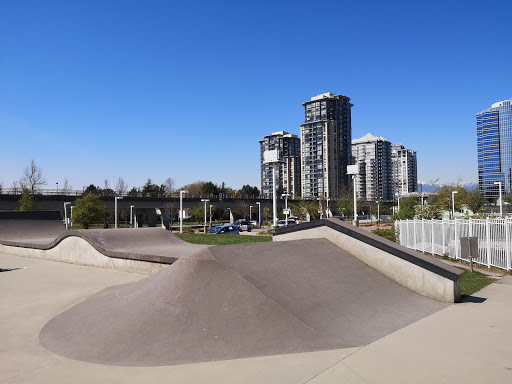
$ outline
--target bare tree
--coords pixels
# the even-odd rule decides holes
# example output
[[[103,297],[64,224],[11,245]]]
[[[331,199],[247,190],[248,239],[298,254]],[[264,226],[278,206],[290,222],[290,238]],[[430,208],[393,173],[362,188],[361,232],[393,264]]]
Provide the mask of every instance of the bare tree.
[[[1,181],[0,183],[0,195],[2,192],[3,188],[3,184]]]
[[[68,180],[66,176],[64,179],[64,184],[62,190],[62,192],[66,195],[70,193],[72,189],[72,186],[70,185]]]
[[[107,190],[111,189],[110,186],[110,184],[108,179],[107,177],[104,181],[104,188],[102,189]]]
[[[170,196],[175,190],[175,180],[169,177],[165,180],[164,185],[164,192],[166,196]]]
[[[128,186],[125,182],[123,178],[119,177],[119,178],[116,185],[115,191],[118,196],[122,196],[122,195],[126,194],[127,190],[128,190]]]
[[[17,181],[15,181],[17,180],[13,181],[11,188],[13,193],[16,194],[18,193],[19,185]]]
[[[36,192],[39,187],[46,185],[46,181],[43,176],[41,168],[37,166],[34,160],[32,160],[30,166],[27,166],[24,171],[24,176],[20,180],[20,184],[23,189],[28,189],[32,193]]]

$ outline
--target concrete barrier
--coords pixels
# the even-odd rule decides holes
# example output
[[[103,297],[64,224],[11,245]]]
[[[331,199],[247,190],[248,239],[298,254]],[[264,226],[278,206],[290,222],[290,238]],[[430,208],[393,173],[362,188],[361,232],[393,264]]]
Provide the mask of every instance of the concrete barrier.
[[[446,302],[460,302],[460,280],[464,272],[456,268],[395,243],[361,229],[349,225],[337,219],[323,219],[290,227],[285,227],[277,229],[274,235],[274,241],[282,241],[312,238],[324,238],[336,245],[394,281],[424,296]]]

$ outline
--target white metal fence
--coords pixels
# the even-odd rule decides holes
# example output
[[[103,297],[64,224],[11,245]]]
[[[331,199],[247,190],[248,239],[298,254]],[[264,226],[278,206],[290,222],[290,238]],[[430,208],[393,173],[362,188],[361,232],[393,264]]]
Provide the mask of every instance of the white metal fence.
[[[439,220],[401,220],[395,222],[399,243],[409,248],[423,252],[447,256],[461,260],[460,237],[478,237],[478,259],[473,261],[488,267],[492,266],[508,270],[511,270],[512,248],[512,219],[489,219]]]

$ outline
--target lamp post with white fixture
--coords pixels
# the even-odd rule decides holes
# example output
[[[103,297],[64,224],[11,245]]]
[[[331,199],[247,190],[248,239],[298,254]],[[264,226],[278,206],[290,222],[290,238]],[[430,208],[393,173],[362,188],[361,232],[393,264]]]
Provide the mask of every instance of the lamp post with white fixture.
[[[134,205],[130,205],[130,228],[133,228],[133,208],[135,207]]]
[[[455,218],[455,208],[454,199],[454,195],[458,193],[458,191],[452,191],[452,213],[454,220]]]
[[[204,232],[202,233],[206,234],[207,214],[207,202],[211,201],[208,199],[202,199],[200,200],[204,202]]]
[[[209,211],[210,219],[210,229],[212,226],[212,209],[213,205],[210,204],[209,209],[210,213]]]
[[[289,196],[291,196],[290,194],[286,193],[287,194],[282,194],[282,197],[285,197],[285,207],[286,215],[285,213],[286,226],[288,226],[288,209],[287,200]]]
[[[359,173],[359,167],[356,163],[356,165],[351,165],[347,166],[347,174],[352,175],[353,183],[354,203],[354,221],[353,225],[358,226],[357,215],[357,208],[356,187],[356,177]]]
[[[261,202],[256,202],[256,203],[258,206],[258,227],[261,227]]]
[[[124,198],[122,197],[115,196],[115,229],[117,229],[118,220],[117,211],[117,200],[122,199]]]
[[[499,185],[499,191],[500,209],[500,217],[504,216],[503,215],[503,208],[502,191],[502,182],[500,181],[496,182],[494,182],[495,185]]]
[[[180,220],[180,234],[183,233],[183,196],[186,192],[187,193],[189,192],[185,190],[180,190],[180,210],[179,214]]]
[[[65,224],[66,230],[68,230],[68,226],[67,211],[67,207],[65,206],[70,205],[71,205],[71,202],[64,202],[64,208]]]

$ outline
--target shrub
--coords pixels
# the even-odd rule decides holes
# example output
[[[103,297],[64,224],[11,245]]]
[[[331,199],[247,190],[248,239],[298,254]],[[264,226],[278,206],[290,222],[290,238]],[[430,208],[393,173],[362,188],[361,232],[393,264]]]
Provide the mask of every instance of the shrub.
[[[387,239],[394,242],[397,242],[395,229],[393,225],[391,228],[385,229],[376,229],[371,232],[386,239]]]

